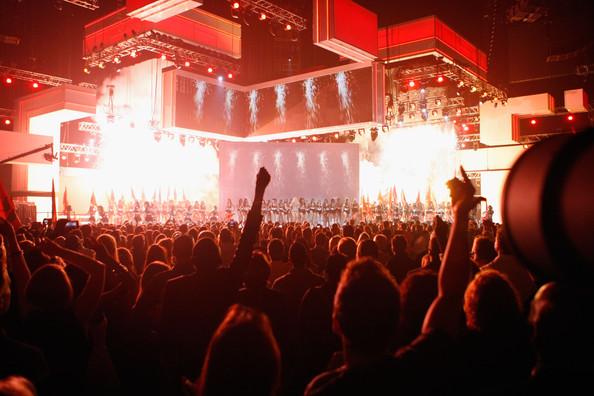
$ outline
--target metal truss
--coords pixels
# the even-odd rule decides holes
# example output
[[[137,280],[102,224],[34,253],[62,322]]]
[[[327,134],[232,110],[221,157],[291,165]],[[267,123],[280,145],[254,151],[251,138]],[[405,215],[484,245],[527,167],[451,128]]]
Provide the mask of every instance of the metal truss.
[[[285,9],[267,0],[241,0],[240,4],[243,9],[246,9],[258,14],[262,13],[266,14],[267,18],[291,25],[292,29],[299,31],[307,30],[307,19]]]
[[[78,123],[78,127],[79,131],[83,131],[92,133],[94,134],[101,133],[101,130],[100,125],[94,122],[84,121],[82,121]]]
[[[62,0],[67,3],[68,3],[84,8],[89,9],[94,11],[95,10],[99,8],[99,0]]]
[[[15,68],[3,66],[0,66],[0,74],[4,75],[4,76],[25,81],[37,82],[38,83],[50,86],[59,86],[65,84],[72,84],[72,80],[41,73]]]
[[[532,135],[528,135],[522,136],[518,139],[518,143],[523,144],[531,144],[536,143],[540,141],[545,140],[549,138],[554,136],[558,136],[564,134],[569,134],[567,133],[551,133],[547,134],[543,133],[544,134]]]
[[[189,62],[195,66],[209,67],[213,66],[237,73],[239,70],[239,63],[230,59],[225,59],[222,55],[210,50],[211,54],[206,53],[207,49],[189,44],[180,39],[175,38],[155,31],[151,30],[126,39],[117,43],[93,52],[83,58],[86,62],[86,67],[105,67],[105,63],[120,63],[122,58],[133,55],[138,56],[138,52],[147,51],[160,55],[164,55],[178,64]]]
[[[81,155],[89,155],[98,156],[100,152],[98,148],[94,146],[80,145],[76,144],[62,143],[60,145],[60,151],[63,155],[63,153],[69,153]]]

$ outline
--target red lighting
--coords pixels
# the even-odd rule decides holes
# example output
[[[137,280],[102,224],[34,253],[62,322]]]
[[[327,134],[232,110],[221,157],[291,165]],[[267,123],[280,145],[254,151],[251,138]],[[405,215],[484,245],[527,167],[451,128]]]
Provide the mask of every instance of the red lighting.
[[[10,124],[12,123],[10,119],[5,119],[4,122],[4,124],[8,126],[8,125],[12,125]]]
[[[132,50],[130,54],[130,55],[132,58],[136,58],[137,54],[136,50]]]
[[[292,28],[293,27],[289,24],[286,24],[285,29],[286,31],[290,31]]]
[[[267,15],[265,13],[261,13],[259,17],[259,20],[262,21],[266,20],[267,19]]]
[[[189,61],[185,61],[184,65],[186,66],[184,67],[189,67],[190,66],[190,62]]]
[[[208,73],[213,73],[214,69],[211,67],[210,66],[207,70]]]
[[[230,79],[234,78],[233,77],[233,74],[232,73],[228,73],[227,77]]]
[[[39,88],[39,84],[37,82],[33,82],[32,87],[35,88]]]
[[[167,58],[165,54],[162,54],[161,56],[161,60],[166,60]]]
[[[531,125],[536,125],[537,121],[534,119],[533,119],[530,121]]]
[[[233,2],[232,4],[232,8],[235,9],[239,9],[240,7],[240,3],[238,2]]]
[[[12,78],[8,77],[5,79],[5,83],[8,84],[12,84],[13,81]]]
[[[568,115],[567,118],[568,121],[573,121],[574,119],[573,115]]]
[[[62,155],[61,158],[62,160],[66,160],[67,158],[67,156],[66,155]]]
[[[444,77],[442,76],[438,76],[437,78],[437,82],[439,83],[443,83],[444,81]]]
[[[408,85],[410,88],[414,88],[416,85],[415,81],[409,81]]]

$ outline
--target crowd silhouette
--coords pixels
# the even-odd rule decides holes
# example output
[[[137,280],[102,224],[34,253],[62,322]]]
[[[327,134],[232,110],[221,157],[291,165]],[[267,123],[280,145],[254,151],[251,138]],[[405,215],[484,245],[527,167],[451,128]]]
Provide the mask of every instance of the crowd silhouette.
[[[263,221],[262,202],[271,177],[263,167],[256,177],[254,196],[242,228],[214,221],[197,226],[165,224],[84,225],[67,231],[61,219],[50,229],[15,228],[0,218],[0,395],[287,395],[404,394],[533,395],[551,392],[590,394],[594,375],[593,298],[592,288],[538,279],[515,258],[503,228],[491,222],[476,224],[468,215],[480,201],[464,170],[448,183],[451,192],[452,222],[445,222],[437,215],[431,224],[416,222],[378,222],[317,226],[302,222],[275,223]]]

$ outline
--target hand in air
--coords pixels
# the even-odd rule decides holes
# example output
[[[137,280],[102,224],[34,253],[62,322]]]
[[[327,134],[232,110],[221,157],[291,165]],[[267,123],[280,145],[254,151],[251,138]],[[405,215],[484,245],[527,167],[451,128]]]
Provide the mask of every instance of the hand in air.
[[[485,198],[474,196],[475,189],[462,166],[460,168],[463,179],[454,178],[448,181],[447,185],[450,190],[450,194],[452,205],[454,212],[462,214],[466,214],[476,206],[481,201],[485,200]]]
[[[263,167],[261,167],[257,175],[256,186],[256,190],[259,191],[264,191],[270,182],[271,178],[271,177],[268,171]]]

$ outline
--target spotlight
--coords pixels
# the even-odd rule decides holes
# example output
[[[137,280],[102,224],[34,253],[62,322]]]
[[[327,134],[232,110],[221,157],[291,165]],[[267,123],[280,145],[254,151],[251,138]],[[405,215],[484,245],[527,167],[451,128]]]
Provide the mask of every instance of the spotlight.
[[[184,63],[185,67],[189,67],[190,66],[190,62],[189,61],[185,61]]]
[[[460,81],[457,85],[458,88],[460,88],[464,86],[465,85],[463,81]]]
[[[296,143],[296,139],[294,137],[291,141],[292,143]]]
[[[61,157],[62,160],[66,160],[67,158],[67,157],[64,153]]]
[[[259,20],[262,21],[263,21],[267,19],[267,15],[266,14],[262,12],[261,14],[260,12]]]
[[[224,78],[221,74],[220,76],[217,77],[217,79],[219,82],[223,82]]]
[[[422,88],[420,91],[421,94],[425,94],[426,92],[425,88]]]
[[[161,56],[161,60],[166,60],[167,58],[165,54],[162,54]]]
[[[208,67],[207,72],[209,73],[211,73],[215,70],[211,67]]]
[[[12,123],[10,119],[5,119],[4,122],[4,124],[8,126],[12,124],[10,123]]]
[[[130,55],[132,58],[136,58],[137,54],[136,50],[132,50],[130,54]]]
[[[338,139],[339,137],[339,133],[335,133],[334,136],[335,139]]]
[[[86,74],[90,74],[90,69],[88,67],[84,67],[83,72]]]
[[[119,68],[115,71],[118,73],[122,72],[121,71],[121,69]]]
[[[443,83],[444,81],[444,77],[442,76],[438,76],[437,78],[437,82],[439,83]]]
[[[115,57],[114,58],[114,63],[119,64],[121,61],[121,59],[117,56]]]
[[[572,121],[574,120],[574,116],[572,115],[568,115],[567,118],[568,121]]]
[[[316,142],[318,139],[318,137],[317,136],[313,136],[312,139],[312,141]]]
[[[456,114],[458,116],[460,116],[462,114],[462,110],[461,109],[457,109]]]
[[[466,132],[469,131],[469,127],[468,126],[464,124],[463,126],[463,130]]]
[[[12,78],[8,77],[5,79],[5,83],[8,84],[12,84],[13,81]]]
[[[227,77],[230,79],[234,78],[233,77],[233,74],[232,73],[228,73]]]
[[[37,82],[33,82],[32,87],[36,89],[39,88],[39,84]]]
[[[104,63],[102,62],[101,61],[98,65],[98,66],[100,69],[104,69],[105,67]]]
[[[289,31],[292,30],[292,26],[291,25],[287,23],[284,28],[285,31]]]
[[[474,86],[471,86],[470,91],[472,93],[476,92],[477,90],[478,89]]]
[[[410,88],[414,88],[416,85],[415,81],[409,81],[408,85]]]
[[[232,4],[232,8],[237,10],[238,9],[240,8],[240,3],[236,1],[237,2],[233,2]]]
[[[534,125],[538,124],[537,123],[536,119],[532,119],[530,122],[530,124],[534,126]]]

